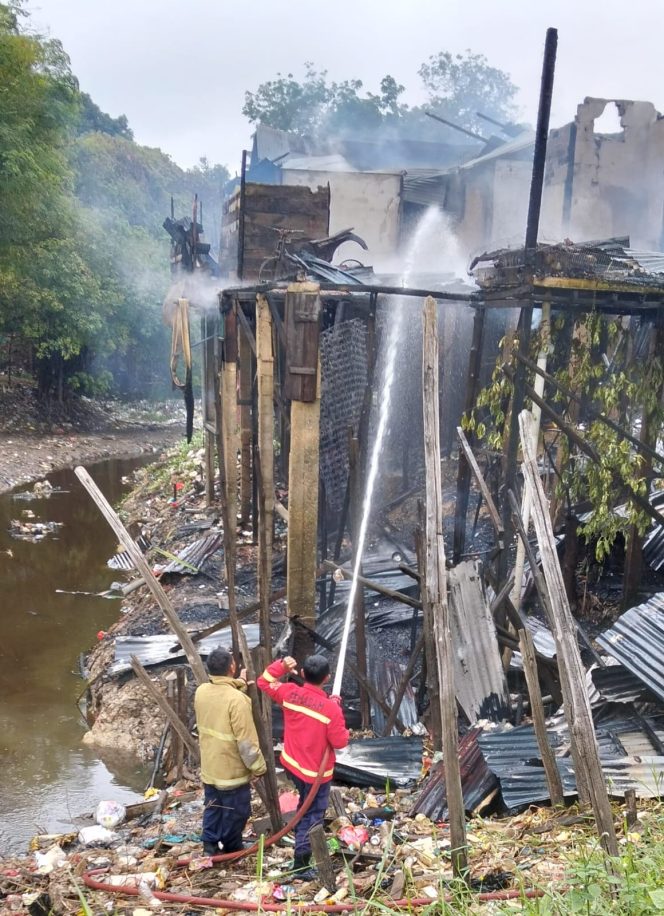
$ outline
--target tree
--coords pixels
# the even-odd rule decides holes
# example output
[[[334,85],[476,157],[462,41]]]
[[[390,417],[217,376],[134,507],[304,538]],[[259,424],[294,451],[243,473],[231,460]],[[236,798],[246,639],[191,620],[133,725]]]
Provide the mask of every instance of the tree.
[[[206,224],[214,226],[221,220],[222,189],[229,175],[225,167],[204,161],[186,172],[162,152],[135,144],[125,117],[113,118],[101,110],[87,94],[81,93],[61,44],[22,30],[20,0],[0,4],[0,213],[0,355],[4,349],[5,368],[11,371],[15,353],[24,354],[25,364],[36,367],[41,396],[64,398],[71,389],[93,394],[104,388],[130,394],[154,389],[160,375],[168,381],[168,339],[161,320],[161,301],[169,283],[168,240],[161,227],[173,196],[178,214],[189,213],[195,192],[206,205]]]
[[[432,56],[420,68],[418,72],[429,94],[429,105],[434,112],[442,115],[468,129],[479,130],[487,126],[477,115],[477,110],[503,122],[513,120],[516,114],[514,98],[518,90],[506,73],[491,66],[484,55],[474,53],[468,49],[464,54],[453,55],[449,52],[441,52]]]
[[[102,111],[87,93],[80,93],[80,99],[81,107],[79,119],[78,130],[81,134],[100,132],[115,136],[119,136],[129,140],[133,140],[133,133],[129,127],[127,118],[124,114],[114,118]]]
[[[305,62],[305,78],[300,82],[290,73],[285,76],[277,73],[277,78],[261,84],[255,92],[247,91],[242,112],[253,123],[259,123],[301,135],[321,135],[375,127],[390,117],[399,118],[403,110],[398,100],[404,89],[392,76],[382,77],[379,94],[360,95],[363,85],[361,79],[327,83],[327,71],[317,71],[311,62]]]
[[[318,71],[311,62],[305,63],[305,78],[299,82],[291,73],[260,84],[255,91],[246,91],[243,113],[253,124],[263,124],[300,135],[323,139],[351,133],[355,135],[374,135],[378,132],[426,140],[451,140],[455,135],[451,130],[433,122],[424,115],[426,109],[441,114],[469,129],[477,129],[481,123],[476,114],[477,109],[495,118],[507,121],[515,116],[514,98],[517,90],[507,74],[491,66],[484,56],[467,51],[463,54],[440,53],[429,58],[418,70],[428,95],[425,105],[411,108],[400,100],[405,88],[388,74],[381,79],[378,93],[364,92],[362,80],[353,79],[329,83],[327,71]]]

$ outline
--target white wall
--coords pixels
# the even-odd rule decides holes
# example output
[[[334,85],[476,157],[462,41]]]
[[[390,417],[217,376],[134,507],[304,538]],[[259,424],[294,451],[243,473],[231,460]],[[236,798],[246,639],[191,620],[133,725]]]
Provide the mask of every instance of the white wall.
[[[367,264],[373,264],[396,253],[399,239],[399,220],[401,176],[393,173],[333,172],[293,169],[282,169],[282,183],[288,185],[304,185],[314,189],[330,184],[330,235],[347,228],[351,228],[368,243],[369,251],[365,253],[357,244],[349,243],[338,248],[335,263],[353,257]]]

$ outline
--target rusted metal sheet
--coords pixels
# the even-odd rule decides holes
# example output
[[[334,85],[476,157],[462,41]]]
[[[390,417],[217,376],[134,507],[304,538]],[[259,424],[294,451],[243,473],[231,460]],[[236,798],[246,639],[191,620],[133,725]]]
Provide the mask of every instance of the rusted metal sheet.
[[[498,785],[498,780],[488,767],[478,743],[479,729],[473,729],[459,740],[459,754],[464,804],[466,812],[472,812],[494,792]],[[410,812],[411,816],[421,813],[434,821],[447,820],[447,795],[444,762],[440,761],[433,765],[424,788]]]
[[[495,627],[477,560],[465,560],[449,571],[450,609],[450,621],[452,638],[455,649],[455,685],[458,702],[472,725],[479,719],[499,721],[509,716],[509,696],[498,645]]]

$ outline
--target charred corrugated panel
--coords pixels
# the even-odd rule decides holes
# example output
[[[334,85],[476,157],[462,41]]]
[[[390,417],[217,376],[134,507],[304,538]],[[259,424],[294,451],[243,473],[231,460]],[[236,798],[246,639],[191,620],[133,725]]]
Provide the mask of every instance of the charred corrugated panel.
[[[113,676],[131,670],[130,659],[134,654],[145,668],[165,663],[174,665],[186,663],[186,658],[181,649],[175,652],[170,651],[176,646],[177,641],[173,635],[159,634],[150,636],[120,636],[115,639],[115,660],[108,670]],[[231,647],[232,642],[230,628],[225,628],[199,641],[196,645],[201,656],[205,658],[217,646]],[[255,624],[242,625],[250,649],[259,644],[259,626]]]
[[[455,688],[458,701],[472,725],[479,719],[498,721],[508,718],[509,713],[509,695],[499,650],[494,621],[489,606],[477,560],[465,560],[449,571],[450,619],[452,640],[455,648]]]
[[[483,731],[478,738],[478,742],[488,766],[491,771],[500,777],[507,775],[516,768],[530,763],[541,765],[540,753],[533,725],[523,725],[515,728],[502,728]],[[547,733],[549,741],[554,751],[565,746],[565,733],[558,729],[548,729]]]
[[[478,743],[479,729],[472,729],[459,742],[459,754],[464,805],[466,812],[472,812],[495,791],[498,785],[497,777],[489,770]],[[412,817],[420,812],[434,821],[446,820],[448,815],[444,762],[440,761],[432,766],[424,788],[410,813]]]
[[[161,567],[161,575],[172,574],[197,574],[206,560],[221,548],[223,540],[222,532],[216,532],[193,542],[177,554],[176,558]]]
[[[368,640],[369,656],[369,671],[371,682],[376,688],[379,696],[384,698],[390,709],[394,704],[398,688],[404,675],[405,668],[397,662],[386,657],[384,652],[377,643],[376,637],[372,634]],[[408,684],[402,698],[399,710],[399,717],[405,726],[411,728],[417,724],[418,718],[416,700],[412,687]],[[385,713],[372,698],[371,703],[371,714],[374,733],[382,734],[385,727],[386,720]],[[392,734],[398,734],[398,730],[394,729]]]
[[[655,595],[648,601],[625,612],[616,622],[613,627],[597,637],[597,643],[610,655],[621,663],[656,695],[660,701],[664,701],[664,666],[661,661],[664,657],[664,592]]]
[[[553,658],[556,654],[556,649],[554,637],[549,628],[542,622],[536,618],[531,616],[526,618],[525,622],[532,636],[535,647],[539,654],[548,658]],[[522,669],[523,666],[520,652],[516,651],[512,654],[511,666],[516,669]]]
[[[637,701],[653,701],[655,698],[640,679],[622,665],[609,665],[604,668],[594,667],[590,673],[593,685],[602,699],[610,702],[621,703],[629,703]]]
[[[655,756],[661,755],[664,750],[664,716],[642,716],[636,707],[622,704],[620,706],[608,707],[605,713],[599,717],[596,726],[596,733],[601,757],[607,759],[618,757]]]
[[[335,770],[335,778],[355,786],[384,787],[389,780],[390,787],[406,787],[414,784],[420,776],[422,765],[423,742],[421,738],[396,736],[385,738],[365,738],[350,742],[347,748],[338,752]]]
[[[502,797],[507,808],[513,811],[518,810],[533,804],[539,804],[549,800],[549,792],[545,772],[542,766],[520,766],[500,776],[500,785]],[[557,764],[563,787],[563,795],[572,796],[576,795],[576,785],[574,773],[571,765],[565,760],[557,759]]]

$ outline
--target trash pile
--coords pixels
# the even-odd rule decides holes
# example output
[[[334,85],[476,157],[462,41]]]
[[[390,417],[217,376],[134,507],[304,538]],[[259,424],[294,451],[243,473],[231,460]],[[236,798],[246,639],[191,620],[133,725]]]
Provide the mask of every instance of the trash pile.
[[[163,892],[228,901],[228,909],[244,904],[337,904],[359,900],[385,904],[405,898],[436,901],[452,883],[448,824],[433,821],[421,813],[411,814],[421,793],[420,785],[384,792],[348,788],[338,792],[326,819],[326,834],[336,877],[334,889],[323,886],[321,880],[301,881],[290,869],[293,856],[291,836],[255,855],[229,865],[215,863],[203,853],[199,834],[203,807],[202,791],[184,783],[167,791],[153,792],[144,802],[125,807],[113,801],[101,801],[76,832],[34,836],[29,856],[0,861],[0,892],[4,912],[37,914],[71,912],[81,909],[80,893],[94,912],[115,912],[129,904],[131,913],[153,912],[164,904],[154,895]],[[569,852],[592,833],[592,819],[573,808],[560,813],[544,809],[529,811],[500,821],[474,816],[467,825],[473,889],[485,893],[507,888],[550,885],[564,880]],[[640,834],[654,824],[655,810],[644,806],[624,842],[640,843]],[[246,841],[254,841],[265,826],[262,805],[257,801],[245,833]],[[116,894],[85,886],[88,879],[117,889]],[[137,895],[123,896],[123,887],[137,888]],[[291,794],[285,790],[286,808]]]

